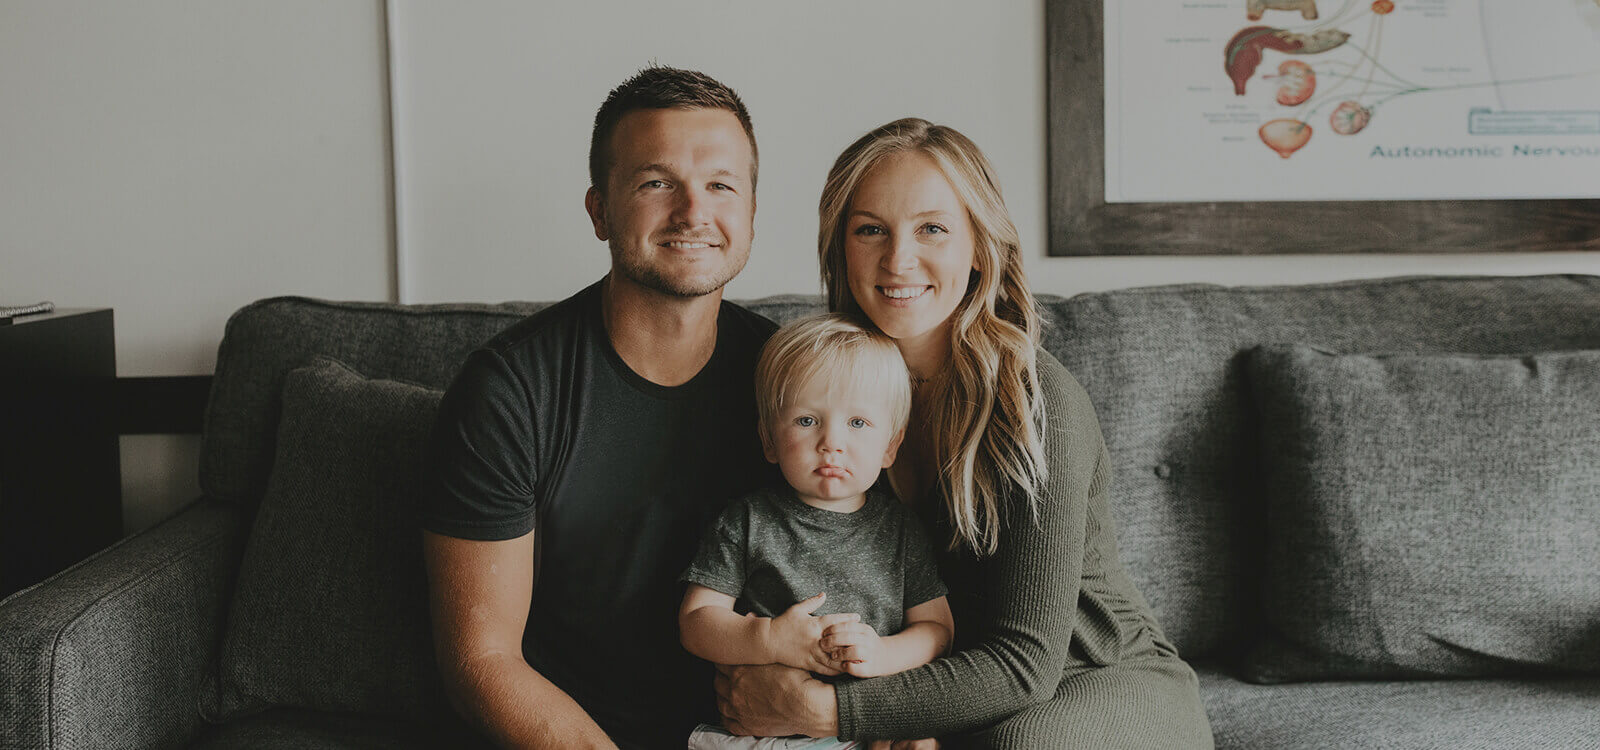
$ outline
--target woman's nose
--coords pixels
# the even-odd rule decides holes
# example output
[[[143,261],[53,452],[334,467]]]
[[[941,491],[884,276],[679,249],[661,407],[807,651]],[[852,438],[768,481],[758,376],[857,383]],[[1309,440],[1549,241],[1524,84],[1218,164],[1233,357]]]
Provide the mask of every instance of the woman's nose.
[[[892,273],[902,273],[915,269],[917,262],[917,257],[911,239],[897,236],[891,242],[881,262],[883,269]]]

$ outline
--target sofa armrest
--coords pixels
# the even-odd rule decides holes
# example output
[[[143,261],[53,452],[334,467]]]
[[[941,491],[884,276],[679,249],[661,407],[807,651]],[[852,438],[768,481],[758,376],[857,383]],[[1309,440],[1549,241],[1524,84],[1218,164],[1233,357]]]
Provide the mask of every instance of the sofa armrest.
[[[127,538],[47,580],[0,602],[0,747],[37,748],[174,746],[193,738],[201,727],[197,700],[202,681],[217,653],[248,526],[246,512],[234,505],[202,498],[150,529]]]

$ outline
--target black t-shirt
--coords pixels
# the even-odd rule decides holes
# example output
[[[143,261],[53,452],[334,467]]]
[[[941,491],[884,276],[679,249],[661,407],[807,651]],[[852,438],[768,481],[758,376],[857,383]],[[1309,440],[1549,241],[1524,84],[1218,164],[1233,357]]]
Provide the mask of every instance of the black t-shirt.
[[[775,324],[730,302],[721,303],[715,353],[694,379],[675,387],[658,386],[633,372],[610,345],[601,311],[601,283],[511,326],[471,355],[443,398],[431,442],[431,483],[421,514],[423,527],[438,534],[477,540],[504,540],[537,533],[536,581],[522,650],[532,666],[578,701],[612,737],[643,745],[681,747],[696,721],[716,719],[711,668],[680,646],[676,615],[684,589],[676,577],[688,566],[702,532],[728,502],[775,478],[759,447],[753,389],[753,365]]]

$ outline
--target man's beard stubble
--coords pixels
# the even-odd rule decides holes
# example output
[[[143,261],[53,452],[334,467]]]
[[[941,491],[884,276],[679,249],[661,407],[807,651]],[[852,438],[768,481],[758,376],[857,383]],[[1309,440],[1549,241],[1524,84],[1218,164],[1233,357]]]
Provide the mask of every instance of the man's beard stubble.
[[[708,295],[721,289],[741,272],[748,259],[748,251],[744,252],[744,257],[725,266],[720,273],[708,278],[672,279],[661,273],[660,269],[640,260],[642,253],[632,253],[618,244],[617,234],[613,233],[609,245],[614,268],[635,284],[671,296],[688,299]]]

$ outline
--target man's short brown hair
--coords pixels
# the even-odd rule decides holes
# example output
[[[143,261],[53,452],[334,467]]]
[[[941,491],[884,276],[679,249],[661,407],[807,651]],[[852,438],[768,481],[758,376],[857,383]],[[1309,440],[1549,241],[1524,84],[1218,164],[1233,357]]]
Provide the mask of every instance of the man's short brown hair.
[[[597,112],[592,133],[589,155],[591,186],[603,195],[612,159],[610,139],[623,116],[633,111],[647,109],[724,109],[735,115],[747,134],[752,151],[752,188],[755,181],[755,166],[758,162],[756,142],[750,117],[741,99],[732,89],[703,73],[660,66],[653,66],[644,69],[612,90]]]

